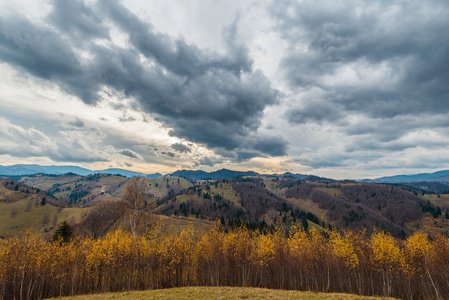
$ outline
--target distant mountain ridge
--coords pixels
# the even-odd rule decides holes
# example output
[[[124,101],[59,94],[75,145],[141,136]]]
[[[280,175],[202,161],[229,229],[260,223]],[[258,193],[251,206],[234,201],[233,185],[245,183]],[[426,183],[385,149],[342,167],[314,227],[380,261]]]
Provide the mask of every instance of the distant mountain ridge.
[[[111,168],[103,170],[91,170],[84,168],[76,166],[43,166],[35,164],[16,164],[18,165],[4,166],[0,166],[0,175],[13,176],[28,175],[32,175],[41,173],[46,174],[61,175],[71,173],[78,175],[84,176],[88,175],[101,173],[110,174],[118,174],[126,177],[141,176],[152,178],[159,177],[163,175],[159,173],[151,174],[146,174],[138,172],[131,171],[118,168]]]
[[[11,176],[15,176],[32,175],[41,173],[46,174],[61,175],[71,173],[83,176],[100,173],[109,174],[117,174],[127,177],[142,176],[150,178],[155,178],[163,176],[170,176],[183,177],[192,180],[202,180],[206,179],[215,180],[219,180],[225,178],[233,178],[237,176],[263,176],[286,177],[293,177],[299,179],[304,179],[310,176],[309,175],[299,174],[294,174],[290,172],[287,172],[283,174],[262,174],[252,171],[237,171],[225,169],[209,172],[198,170],[180,170],[164,175],[160,173],[148,174],[117,168],[112,168],[101,170],[89,170],[89,169],[76,166],[43,166],[35,164],[16,164],[18,165],[4,166],[0,165],[0,175]]]
[[[217,171],[209,172],[198,170],[178,170],[168,175],[172,176],[183,177],[188,178],[194,180],[202,180],[206,179],[217,180],[225,178],[233,178],[237,176],[257,176],[261,174],[251,171],[235,171],[226,169],[222,169]]]
[[[96,173],[113,174],[113,175],[116,174],[122,175],[127,177],[144,176],[142,177],[155,178],[160,177],[163,175],[161,173],[147,174],[122,169],[118,168],[108,168],[110,169],[100,170],[96,170],[92,172]]]
[[[43,166],[35,164],[16,164],[18,165],[4,166],[0,166],[0,175],[31,175],[41,173],[60,175],[68,173],[72,173],[84,176],[95,173],[88,169],[76,166]]]
[[[425,181],[444,182],[449,183],[449,170],[442,170],[432,173],[423,173],[407,175],[399,175],[383,177],[378,178],[370,180],[372,182],[377,182],[375,183],[384,182],[393,183],[406,182]]]
[[[215,171],[209,172],[201,170],[178,170],[174,172],[166,174],[157,173],[151,174],[147,174],[119,168],[110,168],[102,170],[92,170],[85,168],[70,165],[62,166],[44,166],[36,164],[15,164],[17,165],[5,166],[0,165],[0,175],[11,176],[15,176],[32,175],[41,173],[46,174],[61,175],[71,173],[84,176],[101,173],[107,174],[120,175],[127,177],[142,176],[150,178],[155,178],[165,176],[170,176],[183,177],[192,180],[203,180],[207,179],[214,180],[219,180],[225,178],[229,179],[238,176],[263,176],[286,177],[292,177],[298,179],[307,179],[312,175],[296,174],[289,172],[281,174],[262,174],[252,171],[237,171],[226,169],[222,169]],[[386,183],[427,182],[436,182],[449,185],[449,170],[442,170],[432,173],[424,173],[405,175],[386,176],[373,179],[360,180],[363,182]]]

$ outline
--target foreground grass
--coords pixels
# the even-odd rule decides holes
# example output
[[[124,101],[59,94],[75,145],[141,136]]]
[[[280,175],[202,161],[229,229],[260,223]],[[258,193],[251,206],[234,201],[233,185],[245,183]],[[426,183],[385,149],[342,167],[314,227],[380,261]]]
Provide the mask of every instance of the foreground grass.
[[[182,288],[177,288],[153,290],[98,294],[53,298],[50,299],[78,300],[85,299],[89,300],[106,299],[218,299],[222,300],[233,299],[290,299],[325,300],[330,299],[353,300],[368,300],[393,299],[395,298],[373,297],[355,295],[336,293],[323,293],[277,290],[258,288],[220,287],[184,287]]]

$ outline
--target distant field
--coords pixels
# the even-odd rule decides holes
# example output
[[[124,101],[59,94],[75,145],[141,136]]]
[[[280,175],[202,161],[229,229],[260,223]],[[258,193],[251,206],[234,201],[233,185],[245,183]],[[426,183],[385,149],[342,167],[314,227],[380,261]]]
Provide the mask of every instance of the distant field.
[[[14,194],[14,191],[10,190],[6,188],[2,185],[0,185],[0,199],[2,199],[3,198],[11,195]]]
[[[374,300],[379,299],[386,300],[395,298],[377,297],[371,297],[337,293],[321,293],[294,291],[276,290],[258,288],[219,287],[184,287],[182,288],[177,288],[142,291],[123,292],[76,296],[52,298],[53,299],[63,299],[65,300],[74,299],[80,300],[115,299],[201,299],[275,299],[324,300],[332,299],[351,300]]]
[[[320,220],[327,220],[327,210],[319,208],[319,204],[315,203],[309,199],[302,199],[288,198],[289,201],[300,209],[304,211],[308,211],[312,213],[317,216]]]
[[[235,206],[240,207],[241,207],[241,201],[240,197],[235,191],[230,183],[219,183],[216,188],[214,184],[211,185],[211,192],[215,194],[217,194],[230,201],[234,203]]]
[[[422,197],[424,197],[424,199],[428,200],[432,203],[439,206],[449,205],[449,194],[426,194]]]
[[[91,208],[65,208],[58,213],[57,211],[57,207],[49,204],[45,205],[40,205],[40,200],[35,195],[31,195],[28,197],[12,203],[8,203],[0,202],[0,233],[5,237],[15,236],[30,230],[34,233],[41,234],[46,234],[45,230],[51,230],[55,228],[64,221],[68,221],[77,222],[81,220],[82,216],[88,212]],[[26,211],[29,200],[33,203],[31,210]],[[46,214],[48,217],[48,224],[43,224],[42,221]],[[11,213],[14,208],[18,214],[13,218]],[[53,227],[53,220],[56,214],[57,222],[55,227]]]
[[[340,189],[336,188],[319,187],[314,187],[313,190],[317,190],[325,192],[333,196],[337,196],[341,195],[341,193]]]
[[[196,194],[192,195],[180,195],[176,196],[176,200],[178,203],[182,203],[186,202],[191,199],[200,204],[203,204],[206,200],[208,204],[210,201],[209,199],[205,199],[201,196],[199,196]]]
[[[88,186],[89,194],[85,195],[81,200],[89,200],[94,199],[95,201],[108,200],[119,200],[123,194],[124,188],[128,179],[125,177],[113,175],[106,175],[97,177],[93,180],[89,180],[85,177],[74,175],[53,176],[43,175],[35,175],[37,176],[22,177],[21,182],[34,187],[47,191],[52,188],[56,188],[60,189],[56,193],[53,189],[53,196],[67,200],[69,196],[76,188],[76,186]],[[107,193],[112,189],[113,190],[112,194]]]
[[[176,187],[180,190],[187,189],[193,185],[187,180],[183,178],[175,177],[160,177],[158,178],[145,178],[145,183],[147,187],[149,192],[153,194],[157,198],[162,198],[167,195],[170,190]],[[166,187],[168,183],[169,187]]]
[[[271,192],[277,195],[281,194],[280,193],[280,190],[278,186],[279,182],[275,181],[272,180],[275,179],[270,177],[268,178],[263,178],[263,181],[267,189]],[[285,190],[287,190],[286,188]]]

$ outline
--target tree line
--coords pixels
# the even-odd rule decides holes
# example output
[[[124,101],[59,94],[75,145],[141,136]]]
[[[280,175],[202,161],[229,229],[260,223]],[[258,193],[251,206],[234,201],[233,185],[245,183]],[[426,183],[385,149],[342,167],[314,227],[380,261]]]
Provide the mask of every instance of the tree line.
[[[262,233],[241,227],[226,232],[220,224],[205,232],[186,230],[179,234],[165,234],[157,225],[144,234],[139,234],[131,217],[127,215],[127,230],[119,228],[97,239],[79,237],[66,240],[61,237],[49,242],[32,234],[5,240],[0,243],[0,293],[4,299],[35,299],[80,294],[152,289],[188,286],[230,286],[304,290],[323,292],[341,292],[368,295],[390,296],[405,299],[449,299],[449,239],[441,235],[431,241],[425,233],[417,232],[405,240],[397,240],[387,233],[379,232],[369,235],[362,231],[350,231],[323,233],[312,228],[307,232],[299,226],[288,231],[278,227],[275,231]]]

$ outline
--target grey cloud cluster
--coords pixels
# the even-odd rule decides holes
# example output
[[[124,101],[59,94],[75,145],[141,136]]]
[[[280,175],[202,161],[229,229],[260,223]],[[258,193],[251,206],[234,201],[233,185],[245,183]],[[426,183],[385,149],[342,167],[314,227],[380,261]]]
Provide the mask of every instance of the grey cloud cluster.
[[[204,145],[217,151],[231,151],[233,157],[249,150],[257,156],[277,156],[286,154],[287,142],[280,137],[267,137],[257,132],[266,107],[278,103],[278,92],[272,88],[269,80],[259,70],[253,70],[253,63],[244,45],[236,43],[237,26],[235,22],[223,31],[226,53],[222,54],[203,50],[180,37],[176,38],[156,31],[151,24],[143,21],[117,1],[100,1],[91,5],[78,1],[53,1],[53,10],[47,17],[50,26],[37,25],[22,17],[14,16],[0,17],[0,60],[15,66],[26,73],[55,82],[68,93],[75,95],[88,104],[95,105],[99,99],[98,94],[104,85],[136,100],[138,107],[171,129],[171,135]],[[109,23],[127,37],[125,48],[114,43],[110,35],[111,28]]]
[[[289,44],[288,54],[283,60],[282,65],[292,86],[304,88],[319,87],[325,91],[322,100],[339,107],[346,112],[362,112],[375,117],[392,117],[399,114],[418,114],[424,112],[438,112],[449,109],[449,39],[445,32],[449,25],[449,4],[445,1],[401,1],[397,2],[383,1],[341,1],[337,3],[333,1],[318,2],[314,1],[284,1],[282,5],[276,4],[273,11],[279,22],[279,27]],[[373,74],[357,74],[359,81],[355,80],[349,83],[332,84],[326,81],[326,76],[336,76],[343,66],[374,73],[381,72],[379,81],[368,81]],[[325,112],[317,118],[327,119],[333,112]],[[292,122],[298,121],[291,117]]]
[[[83,2],[77,1],[53,1],[53,10],[48,17],[48,21],[56,27],[61,32],[65,32],[72,37],[76,38],[80,42],[90,38],[109,38],[109,29],[103,24],[103,20],[99,17],[88,7]]]
[[[449,27],[449,3],[445,1],[381,1],[290,1],[274,2],[270,9],[272,15],[276,20],[277,28],[288,45],[285,57],[281,61],[280,67],[291,88],[302,95],[291,108],[287,110],[285,116],[291,124],[304,125],[310,123],[331,125],[347,136],[354,136],[346,150],[352,151],[356,149],[368,151],[372,149],[398,151],[416,147],[420,141],[407,140],[407,136],[412,136],[423,130],[438,130],[443,127],[448,128],[447,122],[436,124],[427,121],[435,116],[447,116],[449,109],[449,36],[446,32]],[[331,166],[330,162],[316,162],[313,166]],[[426,144],[430,147],[440,144],[435,141]],[[446,133],[435,138],[448,137]],[[357,122],[352,120],[357,115]]]
[[[191,149],[186,145],[179,143],[174,143],[176,144],[172,144],[171,147],[172,148],[176,151],[180,152],[181,153],[190,153],[191,151]]]
[[[132,158],[140,160],[142,160],[142,157],[137,153],[136,152],[129,149],[125,149],[118,151],[119,154]]]

